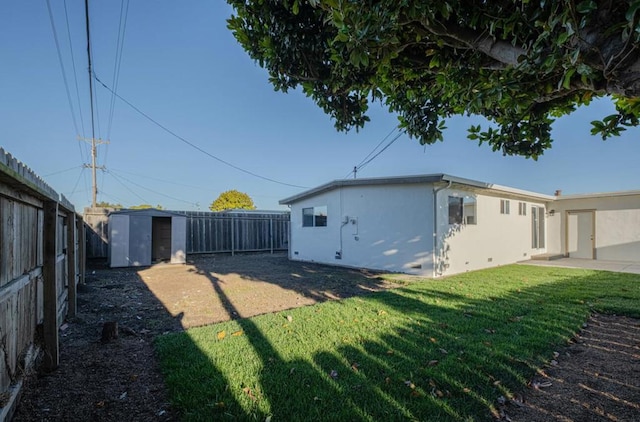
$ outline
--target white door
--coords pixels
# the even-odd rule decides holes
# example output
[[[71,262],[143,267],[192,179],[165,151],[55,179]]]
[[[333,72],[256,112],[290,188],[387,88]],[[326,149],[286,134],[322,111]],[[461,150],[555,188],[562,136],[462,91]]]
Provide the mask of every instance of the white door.
[[[568,217],[568,253],[569,257],[573,258],[594,259],[594,229],[593,224],[594,218],[592,210],[583,212],[569,212]]]

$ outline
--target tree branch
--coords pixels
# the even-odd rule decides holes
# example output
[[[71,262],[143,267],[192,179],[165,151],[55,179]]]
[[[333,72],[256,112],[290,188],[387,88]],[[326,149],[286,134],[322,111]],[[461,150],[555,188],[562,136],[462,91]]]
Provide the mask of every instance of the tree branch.
[[[526,54],[525,50],[504,41],[494,39],[493,37],[483,34],[479,34],[471,30],[467,30],[449,22],[445,25],[436,21],[432,24],[423,22],[425,28],[435,35],[445,38],[453,39],[463,46],[458,45],[457,47],[471,49],[481,52],[497,61],[506,65],[517,65],[519,57]]]

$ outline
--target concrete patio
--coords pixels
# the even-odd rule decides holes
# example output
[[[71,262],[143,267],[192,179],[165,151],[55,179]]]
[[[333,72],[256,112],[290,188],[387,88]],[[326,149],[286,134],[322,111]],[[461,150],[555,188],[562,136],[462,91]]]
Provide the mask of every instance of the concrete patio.
[[[519,262],[521,264],[528,265],[545,266],[588,269],[593,270],[598,270],[618,272],[640,274],[640,261],[636,262],[617,261],[597,260],[570,258],[559,258],[561,259],[543,260],[531,260]]]

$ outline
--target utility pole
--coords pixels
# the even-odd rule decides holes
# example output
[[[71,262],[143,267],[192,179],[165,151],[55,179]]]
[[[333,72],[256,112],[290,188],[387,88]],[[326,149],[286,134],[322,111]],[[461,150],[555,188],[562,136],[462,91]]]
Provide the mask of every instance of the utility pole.
[[[97,177],[96,170],[99,168],[104,170],[104,166],[97,166],[97,145],[100,144],[108,143],[108,141],[96,140],[95,135],[94,107],[93,86],[93,78],[91,52],[90,24],[89,15],[89,7],[88,0],[85,0],[85,18],[86,28],[87,50],[89,81],[90,100],[91,120],[91,139],[83,139],[86,141],[91,143],[91,165],[85,164],[84,167],[92,169],[92,208],[95,208],[97,204]]]
[[[104,141],[100,139],[90,138],[92,139],[79,138],[91,144],[91,164],[84,164],[83,167],[86,168],[90,168],[92,171],[92,208],[95,208],[97,204],[97,195],[98,191],[97,184],[97,169],[105,170],[105,166],[97,166],[97,145],[110,143],[108,141]]]
[[[357,166],[354,166],[353,171],[353,178],[356,179],[357,171]]]

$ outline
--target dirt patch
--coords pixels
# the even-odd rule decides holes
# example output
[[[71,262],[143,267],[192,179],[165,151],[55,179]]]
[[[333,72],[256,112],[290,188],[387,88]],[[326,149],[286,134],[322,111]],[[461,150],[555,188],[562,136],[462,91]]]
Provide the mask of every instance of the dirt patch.
[[[528,390],[517,396],[502,408],[505,420],[534,422],[559,421],[567,422],[600,421],[636,421],[640,419],[640,320],[618,316],[594,315],[585,325],[584,329],[574,337],[573,343],[564,350],[559,350],[555,358],[548,367],[542,368],[532,380]]]
[[[290,262],[284,254],[268,255],[198,256],[185,266],[162,264],[142,269],[119,269],[97,268],[88,270],[85,285],[78,287],[78,315],[64,324],[60,332],[60,367],[51,374],[35,374],[28,378],[14,420],[21,421],[110,421],[116,420],[165,421],[178,419],[169,404],[168,397],[155,357],[152,343],[155,336],[185,328],[307,305],[327,300],[339,299],[397,286],[378,278],[375,273],[311,264]],[[118,338],[105,344],[101,342],[103,323],[117,320],[119,328]]]
[[[15,421],[111,421],[115,420],[160,421],[178,420],[170,406],[166,390],[155,359],[152,342],[155,336],[185,328],[302,306],[328,300],[340,299],[397,286],[379,278],[370,272],[288,261],[285,255],[196,256],[186,267],[162,264],[142,269],[117,269],[97,268],[88,271],[86,284],[78,290],[78,316],[67,322],[60,331],[61,352],[59,369],[51,374],[35,374],[28,379],[15,417]],[[541,369],[526,392],[501,407],[507,421],[633,421],[640,412],[640,321],[629,318],[597,315],[587,325],[569,348],[558,351],[557,364]],[[118,321],[120,337],[105,344],[100,342],[103,322]],[[479,419],[490,417],[479,414]]]

